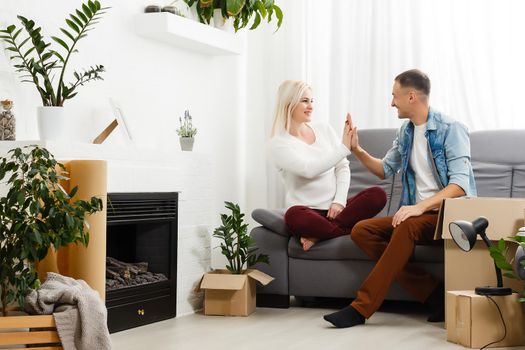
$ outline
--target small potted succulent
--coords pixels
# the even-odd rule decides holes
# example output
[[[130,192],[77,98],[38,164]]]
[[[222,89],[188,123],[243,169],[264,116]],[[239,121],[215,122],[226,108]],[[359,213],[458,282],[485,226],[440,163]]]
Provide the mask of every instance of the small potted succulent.
[[[193,126],[192,121],[192,117],[187,109],[184,114],[184,119],[179,117],[180,127],[176,131],[179,136],[180,143],[182,151],[192,151],[194,142],[194,137],[197,133],[197,129]]]

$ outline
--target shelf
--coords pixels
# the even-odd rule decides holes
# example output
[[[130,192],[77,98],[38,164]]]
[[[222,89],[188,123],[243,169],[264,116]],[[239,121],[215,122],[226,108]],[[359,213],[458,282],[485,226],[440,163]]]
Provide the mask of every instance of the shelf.
[[[242,37],[236,34],[217,29],[186,18],[169,13],[143,13],[138,15],[136,21],[136,29],[138,34],[144,37],[157,40],[182,48],[203,54],[212,55],[238,55],[243,53],[244,49],[244,42]]]

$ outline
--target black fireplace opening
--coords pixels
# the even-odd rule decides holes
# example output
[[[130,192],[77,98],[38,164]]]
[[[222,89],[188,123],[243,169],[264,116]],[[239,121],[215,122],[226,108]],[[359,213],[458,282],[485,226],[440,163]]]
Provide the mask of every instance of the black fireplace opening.
[[[174,317],[176,313],[177,248],[178,192],[159,192],[155,193],[108,193],[107,216],[106,281],[106,304],[108,311],[108,327],[111,333]]]

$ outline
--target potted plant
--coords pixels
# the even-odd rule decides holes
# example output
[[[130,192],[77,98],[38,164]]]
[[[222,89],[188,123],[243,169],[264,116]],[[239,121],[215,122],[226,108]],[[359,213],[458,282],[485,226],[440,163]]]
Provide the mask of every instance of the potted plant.
[[[198,17],[200,22],[209,24],[211,19],[214,15],[214,11],[220,11],[224,19],[233,18],[233,26],[236,32],[240,29],[245,28],[253,18],[252,25],[248,28],[251,30],[256,29],[264,18],[270,23],[274,14],[277,20],[277,30],[281,26],[283,18],[282,10],[274,2],[274,0],[185,0],[190,7],[195,4]]]
[[[268,255],[262,254],[256,254],[257,248],[254,241],[247,233],[248,224],[244,223],[243,219],[245,215],[241,213],[238,205],[231,202],[225,202],[225,207],[231,211],[231,215],[221,214],[221,219],[222,225],[215,229],[213,236],[223,241],[220,244],[221,251],[228,261],[227,269],[233,274],[242,274],[244,270],[258,263],[264,263],[269,264],[269,259]]]
[[[179,116],[180,127],[176,131],[179,136],[180,145],[182,151],[192,151],[194,142],[194,137],[197,133],[197,129],[193,126],[192,121],[192,117],[187,109],[184,114],[184,121]]]
[[[516,259],[515,257],[522,256],[525,254],[525,236],[519,234],[509,237],[507,240],[503,239],[499,240],[497,245],[493,245],[489,248],[491,257],[492,257],[497,267],[501,269],[503,273],[503,276],[514,279],[524,279],[525,267],[525,259]],[[511,258],[510,260],[508,256],[509,248],[508,244],[517,244],[516,256]],[[525,288],[521,293],[519,300],[521,303],[525,303]],[[515,258],[514,266],[511,264],[512,258]],[[519,233],[522,233],[521,228]]]
[[[257,263],[269,263],[269,257],[264,254],[256,254],[257,248],[254,241],[247,233],[248,225],[243,221],[244,216],[238,205],[231,202],[225,202],[226,208],[230,210],[231,214],[221,214],[222,225],[215,229],[213,236],[221,240],[220,247],[222,253],[228,261],[226,266],[227,270],[219,269],[205,273],[199,285],[199,289],[204,290],[204,315],[224,315],[247,316],[255,310],[256,302],[256,280],[265,286],[273,280],[271,276],[252,268]]]
[[[50,248],[56,249],[74,243],[88,244],[89,236],[85,219],[86,214],[92,214],[102,209],[102,202],[100,198],[93,197],[88,201],[81,200],[71,201],[77,191],[77,186],[68,193],[60,186],[59,181],[68,179],[64,174],[65,167],[56,161],[46,149],[34,145],[9,151],[8,156],[0,158],[0,181],[5,181],[8,191],[6,195],[0,198],[0,299],[3,316],[7,315],[8,305],[18,302],[19,306],[23,307],[25,294],[31,288],[37,288],[39,284],[34,264],[46,256]]]
[[[102,80],[101,74],[104,70],[104,66],[96,65],[82,71],[73,71],[74,80],[67,84],[64,80],[69,61],[73,53],[77,51],[77,43],[84,38],[105,12],[106,7],[102,8],[99,1],[90,0],[65,19],[67,28],[59,28],[65,37],[50,36],[52,40],[59,48],[52,47],[50,42],[46,41],[42,35],[42,29],[36,25],[34,21],[21,16],[17,16],[21,23],[21,29],[14,24],[0,30],[0,37],[7,45],[6,49],[11,53],[10,58],[13,62],[17,72],[22,74],[22,82],[29,82],[35,85],[42,101],[43,106],[38,108],[38,125],[41,139],[56,139],[61,137],[62,132],[60,127],[66,124],[63,108],[65,101],[76,96],[78,87],[90,81]],[[23,31],[26,35],[24,39]]]

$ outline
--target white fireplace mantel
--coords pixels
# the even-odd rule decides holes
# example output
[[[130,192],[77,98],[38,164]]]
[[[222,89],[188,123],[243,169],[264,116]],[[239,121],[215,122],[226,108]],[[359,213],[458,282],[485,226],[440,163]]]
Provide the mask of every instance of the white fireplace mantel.
[[[77,142],[28,140],[30,141],[0,141],[0,156],[5,156],[10,149],[32,145],[36,145],[47,148],[58,160],[83,159],[100,159],[108,161],[108,192],[179,192],[177,298],[177,315],[188,314],[201,307],[202,299],[201,294],[194,291],[194,287],[204,272],[210,271],[211,261],[211,231],[214,224],[214,209],[215,187],[213,173],[214,166],[211,155],[191,152],[140,149],[131,144],[126,146],[106,144],[97,145]]]

